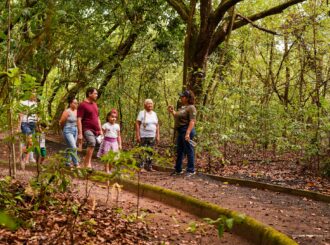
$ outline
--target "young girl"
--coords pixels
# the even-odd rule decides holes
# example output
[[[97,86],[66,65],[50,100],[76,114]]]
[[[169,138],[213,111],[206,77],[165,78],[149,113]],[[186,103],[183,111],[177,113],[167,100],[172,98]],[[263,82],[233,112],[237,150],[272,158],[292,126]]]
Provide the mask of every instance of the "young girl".
[[[118,112],[114,109],[112,109],[107,115],[106,119],[108,119],[106,123],[102,125],[102,128],[105,136],[97,154],[97,157],[101,157],[103,155],[107,153],[111,150],[114,152],[118,152],[122,148],[121,141],[120,128],[119,124],[115,123],[117,118]],[[105,170],[108,174],[110,172],[110,168],[109,164],[105,164]]]

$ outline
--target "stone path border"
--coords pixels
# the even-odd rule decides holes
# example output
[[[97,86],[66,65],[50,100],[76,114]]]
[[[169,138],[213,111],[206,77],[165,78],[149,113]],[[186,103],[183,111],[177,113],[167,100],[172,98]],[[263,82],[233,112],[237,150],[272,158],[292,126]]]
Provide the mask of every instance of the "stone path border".
[[[195,215],[201,218],[205,218],[218,219],[222,214],[239,222],[234,224],[233,232],[247,240],[253,244],[260,245],[297,245],[297,243],[284,234],[276,230],[275,229],[260,222],[251,217],[235,211],[223,208],[217,205],[204,201],[161,187],[143,183],[139,183],[126,179],[117,179],[118,183],[122,185],[125,190],[132,192],[136,194],[139,192],[141,197],[146,197],[169,205],[180,209],[184,211]],[[105,172],[95,171],[95,175],[104,177],[108,176]],[[243,215],[245,219],[241,219]]]
[[[295,189],[278,185],[264,183],[255,181],[236,178],[226,177],[215,175],[203,173],[198,173],[199,176],[213,179],[219,181],[223,182],[227,182],[230,184],[237,184],[241,186],[259,189],[266,189],[271,191],[284,193],[292,195],[297,196],[305,197],[316,201],[320,201],[330,203],[330,195],[327,195],[311,191],[308,191],[299,189]],[[166,172],[171,172],[174,170],[171,168],[165,167],[157,165],[154,165],[154,168],[159,171]],[[52,138],[52,137],[47,136],[46,139],[52,142],[63,145],[64,143]]]

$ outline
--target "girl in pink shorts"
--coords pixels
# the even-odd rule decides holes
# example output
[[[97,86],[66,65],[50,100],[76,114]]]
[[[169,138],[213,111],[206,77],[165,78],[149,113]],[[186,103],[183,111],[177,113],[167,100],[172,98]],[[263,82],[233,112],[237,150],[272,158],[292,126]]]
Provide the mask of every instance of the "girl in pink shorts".
[[[116,110],[112,109],[107,115],[106,119],[108,119],[106,123],[102,125],[102,127],[104,134],[104,138],[102,143],[97,154],[98,159],[99,158],[110,151],[117,152],[122,149],[120,130],[120,126],[116,122],[118,114]],[[111,168],[110,164],[105,164],[105,170],[108,174],[110,172]]]

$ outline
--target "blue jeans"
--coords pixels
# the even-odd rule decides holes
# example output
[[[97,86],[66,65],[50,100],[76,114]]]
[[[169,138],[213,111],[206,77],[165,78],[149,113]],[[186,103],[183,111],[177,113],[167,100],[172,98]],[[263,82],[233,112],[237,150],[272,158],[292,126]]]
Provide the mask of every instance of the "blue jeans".
[[[64,127],[63,130],[63,135],[68,147],[66,150],[67,165],[70,165],[71,161],[72,161],[75,166],[77,166],[79,161],[77,154],[77,145],[76,147],[77,136],[78,132],[77,127]]]
[[[188,126],[184,126],[177,129],[178,136],[177,137],[177,156],[175,168],[176,172],[181,172],[182,170],[182,164],[185,154],[187,155],[188,161],[187,168],[187,172],[192,173],[195,171],[194,166],[194,148],[189,142],[185,140],[185,136]],[[190,139],[192,140],[196,133],[194,128],[193,128],[190,133]]]
[[[36,123],[34,122],[22,122],[21,125],[21,132],[25,135],[31,135],[35,133]]]

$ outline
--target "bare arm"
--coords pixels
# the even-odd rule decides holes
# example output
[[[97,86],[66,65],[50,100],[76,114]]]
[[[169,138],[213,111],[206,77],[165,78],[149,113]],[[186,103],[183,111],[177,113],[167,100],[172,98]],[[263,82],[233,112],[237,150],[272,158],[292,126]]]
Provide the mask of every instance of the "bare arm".
[[[167,109],[168,109],[168,112],[172,114],[174,116],[175,116],[177,112],[174,110],[174,106],[173,105],[169,105]]]
[[[69,115],[69,113],[65,110],[62,114],[62,115],[59,121],[59,125],[61,126],[62,129],[64,127],[65,123],[66,122]]]
[[[81,123],[82,118],[78,117],[77,120],[78,135],[78,140],[82,141],[81,140],[83,139],[82,128],[82,121]]]
[[[122,142],[121,135],[120,131],[118,131],[118,135],[117,139],[120,151],[122,148]]]
[[[193,128],[194,128],[195,124],[195,119],[193,119],[189,121],[189,123],[185,136],[185,140],[188,141],[190,140],[190,133]]]
[[[98,121],[100,130],[100,134],[103,135],[103,131],[101,121],[99,118]]]
[[[156,130],[156,143],[158,144],[160,141],[160,128],[159,123],[157,123]]]

